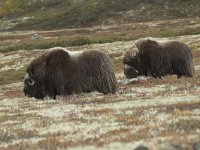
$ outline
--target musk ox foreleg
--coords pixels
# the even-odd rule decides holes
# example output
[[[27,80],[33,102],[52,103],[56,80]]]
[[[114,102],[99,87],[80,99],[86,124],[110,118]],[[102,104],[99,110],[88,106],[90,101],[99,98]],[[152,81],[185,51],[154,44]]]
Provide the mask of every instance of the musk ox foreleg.
[[[53,84],[49,83],[51,84],[48,84],[47,91],[48,91],[47,95],[52,98],[55,99],[56,99],[56,95],[58,95],[56,88]]]
[[[182,77],[181,73],[180,75],[179,73],[177,76],[178,79]]]

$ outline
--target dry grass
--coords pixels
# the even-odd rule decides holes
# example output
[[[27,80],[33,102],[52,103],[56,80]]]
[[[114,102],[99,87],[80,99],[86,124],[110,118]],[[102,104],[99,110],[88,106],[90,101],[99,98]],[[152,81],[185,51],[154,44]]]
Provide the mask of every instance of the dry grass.
[[[199,95],[200,91],[200,71],[198,68],[200,64],[200,53],[199,48],[200,36],[182,36],[178,37],[166,38],[169,39],[177,39],[187,43],[194,49],[194,62],[196,69],[196,78],[185,78],[177,79],[176,76],[166,76],[164,80],[156,79],[151,79],[134,82],[128,85],[119,85],[119,92],[114,95],[104,95],[96,92],[71,96],[67,97],[59,96],[57,100],[46,99],[42,101],[24,97],[22,91],[23,87],[22,82],[24,76],[23,69],[19,70],[7,70],[0,72],[0,78],[4,79],[0,87],[0,149],[66,149],[68,148],[75,149],[134,149],[140,143],[151,149],[157,148],[163,150],[168,144],[172,147],[183,149],[184,146],[177,147],[177,144],[184,143],[186,148],[192,149],[200,143],[199,138],[200,124],[199,120],[200,110],[200,99]],[[131,47],[134,41],[125,41],[121,42],[96,44],[68,48],[71,50],[99,49],[109,54],[113,61],[116,73],[118,79],[124,79],[123,72],[122,55],[127,48]],[[4,57],[0,59],[7,57],[0,64],[0,69],[7,65],[11,67],[15,65],[14,61],[21,62],[26,66],[29,60],[40,54],[42,51],[15,51],[8,53],[4,53]],[[98,30],[102,30],[104,35],[122,28],[121,25],[119,28],[115,27],[110,27],[110,29],[90,29],[80,29],[81,33],[96,36],[95,34],[101,34]],[[56,35],[63,36],[69,32],[73,34],[78,34],[77,30],[56,31],[52,32],[48,31],[42,32],[43,36],[50,36],[55,37]],[[3,37],[2,40],[7,40],[11,39],[11,44],[15,38],[23,38],[29,36],[22,33],[21,35],[12,35],[7,37]],[[128,24],[122,27],[128,31],[132,29]],[[129,32],[123,32],[122,36],[126,36]],[[20,81],[15,84],[14,81]]]
[[[200,129],[200,120],[196,119],[180,119],[180,120],[172,124],[169,124],[168,130],[171,132],[179,132],[177,133],[181,132],[179,133],[183,132],[188,134],[191,133],[193,133],[194,134],[198,132],[199,131],[196,131]]]
[[[111,43],[117,41],[126,41],[135,40],[142,37],[169,37],[185,35],[195,35],[199,33],[199,29],[198,25],[199,19],[175,19],[173,20],[155,21],[143,23],[134,23],[120,24],[112,26],[108,26],[85,28],[68,29],[45,31],[36,31],[42,38],[38,40],[32,40],[33,31],[24,31],[24,33],[20,32],[8,32],[5,34],[0,35],[0,39],[3,46],[0,45],[0,52],[6,52],[24,49],[27,50],[40,49],[44,49],[49,48],[53,46],[73,46],[90,44],[99,43]],[[191,46],[198,49],[198,45],[194,44]],[[192,24],[193,28],[189,28]],[[194,26],[197,25],[197,27]]]

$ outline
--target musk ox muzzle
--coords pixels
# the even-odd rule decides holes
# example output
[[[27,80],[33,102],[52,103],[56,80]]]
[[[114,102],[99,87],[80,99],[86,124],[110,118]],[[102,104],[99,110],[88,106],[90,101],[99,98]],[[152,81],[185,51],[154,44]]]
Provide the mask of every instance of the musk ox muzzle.
[[[104,94],[113,93],[113,94],[117,92],[117,83],[113,68],[113,65],[110,59],[105,53],[94,50],[72,52],[60,47],[56,47],[49,50],[45,52],[41,55],[32,61],[28,66],[26,71],[27,73],[24,80],[24,94],[30,97],[34,97],[38,99],[42,99],[47,96],[51,97],[55,100],[57,95],[65,95],[65,96],[74,94],[78,94],[83,92],[86,93],[96,91]]]
[[[126,64],[124,66],[124,75],[125,75],[127,79],[136,78],[138,75],[139,77],[139,71],[133,67]]]

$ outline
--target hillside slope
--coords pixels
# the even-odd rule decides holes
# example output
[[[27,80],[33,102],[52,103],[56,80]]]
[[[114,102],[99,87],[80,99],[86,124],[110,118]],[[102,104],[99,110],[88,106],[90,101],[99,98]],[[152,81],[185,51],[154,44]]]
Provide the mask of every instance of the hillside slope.
[[[53,1],[47,0],[43,1],[37,0],[32,0],[24,1],[26,0],[21,0],[21,5],[15,4],[13,7],[9,6],[13,9],[4,10],[4,13],[1,13],[1,10],[6,6],[2,5],[0,7],[0,13],[1,21],[5,22],[4,28],[2,24],[1,30],[28,30],[32,29],[39,30],[43,30],[63,28],[76,27],[80,27],[96,25],[103,24],[114,24],[119,23],[152,21],[161,20],[181,18],[196,18],[200,16],[200,1],[196,0],[178,0],[174,1],[170,0],[108,0],[69,0],[67,1],[63,0]]]

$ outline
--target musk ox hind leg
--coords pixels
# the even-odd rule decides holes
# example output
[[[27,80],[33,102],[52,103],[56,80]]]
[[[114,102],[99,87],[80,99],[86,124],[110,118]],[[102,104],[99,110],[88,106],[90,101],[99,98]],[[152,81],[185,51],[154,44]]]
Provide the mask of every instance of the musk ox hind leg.
[[[182,76],[189,77],[194,77],[194,73],[193,68],[194,70],[193,66],[189,65],[188,64],[185,60],[185,62],[181,61],[183,62],[179,64],[182,64],[175,68],[177,70],[173,73],[177,75],[177,78],[181,78]]]
[[[93,75],[93,82],[95,86],[96,91],[101,92],[99,93],[107,94],[111,93],[114,94],[116,93],[118,89],[117,80],[114,73],[113,65],[110,59],[105,53],[97,52],[97,55],[100,57],[96,57],[99,59],[95,62],[97,63],[95,66],[93,63],[93,65],[95,68],[91,70],[94,70],[92,77]],[[97,68],[98,65],[98,70]]]
[[[97,85],[95,89],[97,90],[95,91],[97,91],[104,94],[105,95],[111,93],[111,94],[115,94],[117,91],[118,90],[117,83],[114,73],[111,74],[107,72],[107,73],[104,72],[100,78],[102,78],[102,82],[101,80]]]

